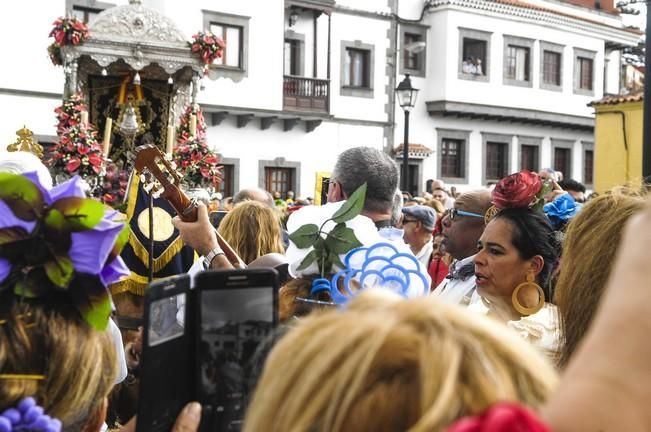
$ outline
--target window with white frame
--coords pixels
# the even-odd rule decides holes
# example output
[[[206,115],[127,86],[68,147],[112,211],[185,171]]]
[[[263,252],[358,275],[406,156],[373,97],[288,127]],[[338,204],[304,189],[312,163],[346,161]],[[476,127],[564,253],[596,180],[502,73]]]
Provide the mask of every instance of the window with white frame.
[[[342,53],[341,64],[341,95],[346,96],[369,97],[373,97],[374,61],[374,45],[364,44],[359,41],[352,42],[342,41],[341,44]]]
[[[369,62],[370,56],[370,51],[362,49],[352,48],[346,48],[346,60],[343,79],[345,86],[368,88],[370,87],[369,76],[370,66]]]
[[[427,28],[414,25],[401,24],[400,63],[400,73],[404,74],[408,73],[413,76],[420,76],[424,77],[426,73],[426,54]]]
[[[215,35],[223,40],[225,44],[221,58],[218,58],[214,60],[213,64],[226,66],[241,69],[242,67],[242,54],[241,50],[242,42],[242,28],[243,27],[213,22],[211,22],[210,31]]]
[[[532,85],[532,56],[533,40],[511,36],[504,36],[504,84],[531,87]]]
[[[221,58],[216,59],[210,67],[220,69],[220,75],[232,78],[238,80],[247,75],[248,63],[248,41],[249,17],[204,10],[203,15],[204,28],[208,29],[214,34],[225,42],[225,46]]]
[[[470,29],[459,28],[459,35],[460,40],[459,49],[459,72],[458,77],[462,79],[467,79],[485,81],[489,81],[490,51],[490,43],[491,33]]]
[[[530,67],[530,48],[513,45],[508,45],[506,53],[506,76],[508,79],[520,81],[529,81],[530,79],[529,71]]]

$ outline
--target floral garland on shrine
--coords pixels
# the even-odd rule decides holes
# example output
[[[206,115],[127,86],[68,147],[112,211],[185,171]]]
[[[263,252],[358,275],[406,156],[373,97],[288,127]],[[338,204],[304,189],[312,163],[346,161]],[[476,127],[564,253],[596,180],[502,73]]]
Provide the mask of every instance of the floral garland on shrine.
[[[89,111],[81,93],[76,93],[64,100],[61,106],[57,107],[54,111],[58,122],[57,127],[57,134],[60,136],[69,128],[78,124],[81,122],[81,113]]]
[[[83,178],[100,174],[104,162],[104,158],[102,154],[102,149],[97,139],[97,132],[92,125],[85,125],[80,123],[66,129],[60,136],[52,154],[51,165],[54,170],[65,173],[70,176],[79,175]]]
[[[183,181],[190,187],[211,187],[218,188],[222,180],[222,167],[218,166],[219,160],[218,154],[211,150],[206,141],[206,124],[201,109],[195,105],[188,106],[181,117],[179,131],[177,137],[177,143],[173,153],[173,160],[183,175]],[[190,133],[190,119],[192,115],[196,115],[196,132],[193,138]]]
[[[83,95],[78,92],[63,100],[62,105],[54,109],[57,120],[56,128],[59,139],[52,152],[50,159],[46,161],[55,174],[62,174],[66,177],[77,175],[98,186],[90,192],[104,203],[114,206],[120,206],[125,195],[128,181],[128,171],[120,169],[112,162],[104,157],[96,129],[92,124],[82,125],[82,113],[88,111]],[[102,183],[91,181],[96,179]],[[103,179],[97,177],[103,175]]]
[[[85,42],[90,36],[88,27],[84,22],[79,20],[75,17],[58,17],[53,23],[53,27],[48,36],[53,37],[55,41],[47,47],[48,54],[52,62],[56,66],[64,64],[61,57],[61,47],[68,45],[76,46]]]
[[[191,104],[185,108],[185,112],[181,115],[180,122],[177,134],[177,142],[184,142],[191,138],[190,127],[190,122],[191,115],[195,115],[196,119],[196,130],[195,137],[201,141],[206,141],[206,131],[207,127],[203,113],[197,104]]]
[[[208,31],[203,32],[198,32],[192,36],[192,42],[188,42],[192,52],[199,53],[202,60],[206,66],[212,64],[214,60],[222,57],[225,46],[225,42],[219,37]]]

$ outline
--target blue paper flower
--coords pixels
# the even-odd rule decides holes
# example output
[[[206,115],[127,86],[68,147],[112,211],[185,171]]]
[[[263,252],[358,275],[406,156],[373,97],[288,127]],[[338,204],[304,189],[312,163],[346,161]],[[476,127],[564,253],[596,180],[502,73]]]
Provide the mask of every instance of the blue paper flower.
[[[578,211],[582,208],[582,204],[576,202],[570,194],[562,194],[553,201],[544,205],[543,210],[552,224],[554,228],[558,228],[563,223],[568,221],[574,217]]]
[[[345,269],[336,273],[328,284],[326,279],[317,279],[313,285],[311,294],[324,290],[329,291],[332,301],[337,304],[344,304],[356,296],[360,291],[373,288],[386,289],[405,297],[410,297],[422,295],[428,291],[429,284],[422,272],[418,261],[412,254],[399,252],[395,246],[389,243],[378,243],[372,246],[356,248],[350,251],[344,259]],[[344,293],[339,291],[340,281],[343,282]]]

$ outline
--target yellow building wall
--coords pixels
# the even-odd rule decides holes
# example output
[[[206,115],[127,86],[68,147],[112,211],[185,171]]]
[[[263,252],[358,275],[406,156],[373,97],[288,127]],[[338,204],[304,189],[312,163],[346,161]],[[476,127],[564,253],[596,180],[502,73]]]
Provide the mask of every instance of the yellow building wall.
[[[642,177],[643,106],[643,101],[614,104],[593,105],[596,113],[595,121],[594,186],[596,192],[602,193],[614,187],[631,183],[639,184]],[[624,137],[624,130],[626,135],[626,141]]]

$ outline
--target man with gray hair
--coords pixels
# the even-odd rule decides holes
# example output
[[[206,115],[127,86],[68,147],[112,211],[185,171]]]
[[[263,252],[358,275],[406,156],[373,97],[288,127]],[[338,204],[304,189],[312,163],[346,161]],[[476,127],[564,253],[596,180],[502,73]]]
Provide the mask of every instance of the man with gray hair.
[[[372,219],[378,229],[391,227],[392,212],[395,192],[398,186],[399,174],[397,164],[389,155],[380,150],[369,147],[355,147],[342,152],[338,158],[330,178],[328,190],[328,202],[336,202],[345,200],[362,184],[367,183],[367,191],[363,209],[361,214]]]
[[[274,208],[274,201],[272,195],[267,191],[263,189],[259,188],[247,188],[239,191],[233,198],[233,205],[236,205],[244,201],[248,200],[253,201],[257,201],[267,205],[271,208]]]

